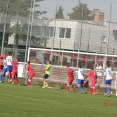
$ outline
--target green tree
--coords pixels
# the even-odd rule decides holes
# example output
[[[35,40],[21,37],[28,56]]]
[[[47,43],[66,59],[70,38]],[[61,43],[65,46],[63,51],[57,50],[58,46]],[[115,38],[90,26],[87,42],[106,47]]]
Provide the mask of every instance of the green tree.
[[[87,4],[79,2],[79,5],[74,7],[73,9],[72,7],[73,12],[72,13],[68,13],[69,18],[75,20],[83,20],[81,19],[86,20],[93,20],[94,18],[93,12],[92,11],[88,9]],[[83,12],[83,16],[82,18],[82,14]]]
[[[17,51],[19,39],[21,39],[26,40],[27,38],[28,21],[30,13],[30,12],[32,9],[30,8],[34,5],[30,5],[34,2],[34,0],[9,0],[8,11],[8,15],[6,28],[5,41],[6,40],[8,40],[8,36],[6,36],[7,35],[13,35],[11,34],[15,33],[15,37],[14,35],[15,41],[15,49],[16,47],[15,57],[17,57]],[[1,5],[0,6],[0,13],[5,14],[6,12],[6,11],[8,0],[0,0]],[[47,12],[46,11],[42,11],[36,10],[34,12],[34,18],[39,18],[37,17],[43,14]],[[40,2],[44,0],[35,0],[35,10],[36,9],[40,6],[39,3]],[[0,27],[5,27],[3,26],[5,22],[5,17],[2,17],[2,21],[0,25]],[[0,36],[0,40],[1,40],[0,42],[2,42],[2,36]],[[14,25],[11,24],[13,21]],[[33,38],[34,40],[34,37]]]
[[[30,13],[29,13],[31,9],[31,4],[34,0],[9,0],[9,5],[8,12],[9,15],[13,15],[13,16],[18,14],[20,16],[24,17],[29,16]],[[6,13],[6,9],[8,1],[8,0],[0,0],[0,5],[1,3],[0,8],[0,14],[2,12],[4,15]],[[44,13],[46,13],[46,11],[42,11],[36,10],[35,12],[35,16],[38,16]],[[40,6],[39,3],[40,1],[44,1],[42,0],[35,0],[35,5],[35,9],[39,7]]]
[[[64,9],[63,10],[62,6],[59,6],[59,8],[56,14],[56,18],[59,19],[64,19],[63,13]]]

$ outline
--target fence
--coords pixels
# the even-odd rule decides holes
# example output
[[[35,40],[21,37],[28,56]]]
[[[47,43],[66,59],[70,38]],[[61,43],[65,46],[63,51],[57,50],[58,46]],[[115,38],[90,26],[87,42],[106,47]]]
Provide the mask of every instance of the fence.
[[[45,75],[45,69],[46,63],[51,57],[51,53],[54,57],[55,56],[52,60],[52,65],[51,74],[49,80],[50,83],[59,84],[66,84],[67,82],[68,76],[66,75],[67,73],[67,68],[66,70],[65,66],[68,62],[69,61],[64,61],[68,59],[63,60],[63,58],[71,58],[68,60],[72,60],[73,62],[73,63],[79,59],[79,60],[83,58],[80,58],[80,55],[79,58],[75,57],[77,58],[71,56],[71,52],[72,54],[76,54],[76,53],[67,51],[65,52],[66,51],[51,50],[50,52],[50,49],[43,49],[33,48],[29,48],[28,55],[28,60],[30,60],[32,65],[34,69],[36,74],[35,73],[34,82],[36,79],[36,82],[42,81],[43,79],[44,73]],[[115,91],[117,88],[117,72],[115,71],[113,71],[113,76],[112,87]],[[77,53],[77,54],[81,55],[86,54],[90,55],[95,56],[95,60],[93,61],[97,60],[97,58],[99,55],[98,56],[93,54],[94,53]],[[83,68],[85,72],[85,74],[88,74],[89,70],[90,69]],[[101,87],[104,87],[104,83],[102,77],[101,80]],[[75,70],[77,66],[76,65],[72,66],[72,64],[70,64],[73,69]],[[76,74],[74,74],[75,78],[74,82],[72,83],[76,84],[76,78],[77,80]],[[104,61],[103,56],[106,56],[102,54],[101,56],[100,54],[100,56],[102,60],[103,61]],[[113,55],[106,55],[109,57],[113,57]],[[91,83],[90,78],[88,78],[89,82],[89,84]],[[79,61],[79,64],[82,64],[82,61]],[[55,58],[58,58],[59,56],[60,58],[55,60]],[[88,64],[91,65],[93,65],[93,63]],[[58,54],[61,52],[63,54]],[[58,64],[60,65],[58,67],[57,63]],[[93,58],[88,59],[90,60]],[[27,80],[26,78],[25,81]],[[57,64],[55,64],[56,62]],[[68,53],[70,54],[67,54]]]
[[[67,74],[67,69],[65,67],[61,66],[56,66],[52,65],[51,74],[48,80],[48,82],[50,87],[54,87],[56,88],[56,84],[60,84],[59,85],[57,88],[61,88],[63,84],[64,85],[68,84],[67,83],[68,77],[66,74]],[[31,63],[33,64],[31,64],[34,69],[35,73],[35,75],[33,79],[34,85],[38,86],[42,86],[43,77],[45,73],[45,67],[47,66]],[[114,72],[113,70],[113,77],[112,84],[111,86],[113,90],[117,91],[117,72]],[[105,87],[104,86],[104,82],[102,77],[101,76],[100,83],[101,88]],[[77,77],[78,76],[74,73],[75,78],[73,82],[74,85],[78,85],[76,83]],[[89,74],[87,73],[91,70],[87,69],[84,69],[85,76],[87,74]],[[89,87],[91,83],[91,82],[90,78],[85,79],[89,81]],[[28,78],[25,78],[25,84],[27,79]],[[116,95],[117,97],[117,93],[116,91]],[[75,71],[75,68],[71,68],[74,69]]]
[[[28,61],[29,59],[32,63],[41,64],[46,64],[48,60],[51,60],[52,61],[52,65],[61,66],[66,66],[69,62],[70,67],[77,67],[79,65],[83,66],[81,67],[87,69],[93,68],[97,67],[95,66],[97,62],[100,62],[103,67],[103,69],[105,69],[105,65],[106,63],[110,64],[110,65],[112,69],[112,70],[116,71],[117,69],[117,60],[116,62],[117,58],[116,55],[112,55],[100,54],[95,53],[79,52],[70,51],[58,50],[54,50],[38,48],[29,48],[28,51]]]
[[[9,50],[13,52],[13,55],[17,53],[17,55],[21,62],[26,62],[27,58],[28,51],[28,47],[33,47],[38,48],[49,49],[48,53],[44,54],[45,59],[44,64],[48,59],[52,59],[52,65],[63,66],[67,63],[69,63],[71,67],[76,67],[79,63],[85,68],[95,67],[93,65],[97,62],[101,62],[104,68],[106,61],[110,63],[113,70],[117,70],[116,53],[117,55],[117,21],[116,12],[117,4],[103,3],[93,3],[79,2],[76,0],[70,1],[66,0],[62,1],[62,0],[57,1],[53,0],[45,0],[37,3],[36,0],[19,0],[12,2],[9,0],[5,0],[5,2],[1,2],[0,19],[0,31],[1,47],[1,53],[9,51]],[[59,50],[58,51],[52,51],[54,50]],[[7,47],[8,49],[4,48]]]
[[[1,1],[1,6],[3,7],[0,12],[1,12],[0,17],[0,28],[2,44],[2,51],[0,52],[2,53],[4,49],[3,48],[6,47],[12,47],[17,48],[19,43],[19,48],[26,48],[24,61],[26,61],[27,55],[27,51],[28,47],[34,47],[54,49],[63,50],[68,50],[78,52],[89,52],[101,54],[107,54],[116,55],[117,53],[117,45],[116,41],[117,37],[117,23],[116,25],[117,18],[115,14],[116,14],[116,8],[117,4],[101,3],[94,3],[78,2],[77,0],[71,1],[66,0],[62,1],[62,0],[57,1],[53,0],[45,0],[38,3],[34,0],[28,0],[30,1],[24,0],[23,1],[19,0],[14,2],[10,2],[6,0],[6,2],[2,3]],[[29,8],[24,8],[26,7],[25,4],[29,4]],[[20,7],[24,4],[23,8],[26,10],[24,10]],[[17,3],[17,8],[16,6]],[[37,5],[39,4],[40,6]],[[14,9],[16,10],[11,10]]]

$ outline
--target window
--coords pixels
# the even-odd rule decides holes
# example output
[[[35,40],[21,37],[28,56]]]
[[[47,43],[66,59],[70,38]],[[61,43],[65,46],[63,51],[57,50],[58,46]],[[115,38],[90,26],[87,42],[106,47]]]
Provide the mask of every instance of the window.
[[[105,43],[107,42],[107,37],[106,36],[102,36],[102,42]]]
[[[32,35],[35,36],[41,36],[41,26],[33,26],[32,29]]]
[[[59,38],[70,38],[71,34],[71,28],[59,28]]]
[[[115,41],[117,41],[117,30],[113,30],[113,36],[115,37]]]
[[[49,38],[49,37],[53,37],[53,35],[54,27],[44,27],[44,37]],[[54,35],[55,37],[55,33],[54,31]],[[56,31],[56,28],[55,29]]]
[[[113,30],[113,33],[114,37],[117,37],[117,30]]]
[[[54,27],[50,27],[40,26],[33,26],[32,29],[32,35],[38,37],[42,36],[42,35],[46,38],[54,37],[53,36]],[[54,31],[54,35],[55,37],[55,33]],[[55,29],[56,31],[56,28]]]

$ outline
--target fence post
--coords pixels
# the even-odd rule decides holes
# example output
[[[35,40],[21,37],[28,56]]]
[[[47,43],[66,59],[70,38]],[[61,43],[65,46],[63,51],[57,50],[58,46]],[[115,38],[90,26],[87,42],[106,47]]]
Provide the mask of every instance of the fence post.
[[[116,74],[115,85],[116,95],[117,97],[117,71]]]

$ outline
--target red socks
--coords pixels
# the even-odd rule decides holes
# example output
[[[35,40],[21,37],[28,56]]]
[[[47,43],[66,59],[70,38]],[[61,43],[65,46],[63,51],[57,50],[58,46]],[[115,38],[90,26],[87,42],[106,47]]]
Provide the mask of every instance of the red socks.
[[[20,84],[20,81],[18,77],[17,79],[17,83]]]
[[[93,88],[90,88],[90,94],[94,93],[93,92]]]
[[[14,75],[12,78],[12,82],[14,82]]]
[[[70,88],[68,85],[66,89],[67,91],[68,93]]]
[[[28,81],[28,85],[31,86],[33,85],[32,81]]]
[[[97,88],[93,88],[93,94],[97,94],[96,89]]]
[[[75,91],[75,88],[73,84],[72,86],[72,90]]]

